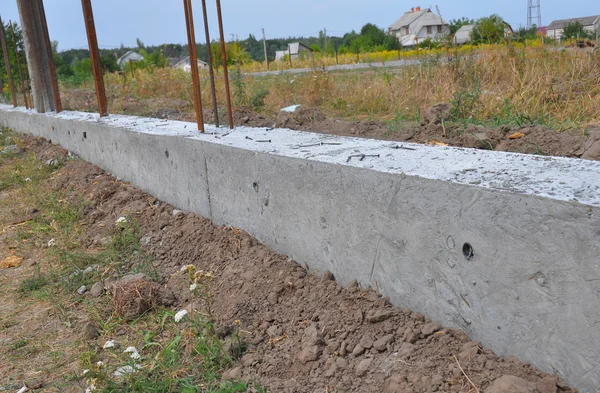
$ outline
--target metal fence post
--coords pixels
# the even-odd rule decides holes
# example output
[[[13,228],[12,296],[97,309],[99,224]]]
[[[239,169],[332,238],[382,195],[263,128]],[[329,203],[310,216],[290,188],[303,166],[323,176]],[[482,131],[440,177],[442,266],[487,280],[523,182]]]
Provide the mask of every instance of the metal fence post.
[[[232,109],[230,87],[228,74],[227,57],[223,25],[221,7],[221,0],[216,0],[217,11],[221,45],[224,74],[224,78],[226,94],[228,113],[228,118],[231,130],[234,126]],[[267,63],[268,65],[268,58]]]
[[[101,68],[99,51],[92,7],[90,0],[82,0],[82,5],[90,54],[91,58],[98,103],[100,117],[107,116],[108,112],[105,88],[103,76]]]

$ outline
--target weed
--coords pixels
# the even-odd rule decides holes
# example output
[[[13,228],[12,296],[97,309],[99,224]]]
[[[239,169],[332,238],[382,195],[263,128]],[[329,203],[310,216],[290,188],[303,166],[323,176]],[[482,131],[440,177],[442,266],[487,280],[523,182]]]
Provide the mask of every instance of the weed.
[[[265,99],[269,93],[269,92],[270,91],[263,87],[259,87],[259,88],[252,92],[249,98],[248,103],[252,108],[257,109],[264,107],[265,103]]]
[[[28,344],[28,340],[24,339],[19,339],[11,345],[11,349],[14,351],[18,350],[24,347]]]
[[[45,286],[49,284],[48,279],[44,276],[36,275],[36,276],[25,279],[19,284],[17,291],[22,295],[41,290]]]

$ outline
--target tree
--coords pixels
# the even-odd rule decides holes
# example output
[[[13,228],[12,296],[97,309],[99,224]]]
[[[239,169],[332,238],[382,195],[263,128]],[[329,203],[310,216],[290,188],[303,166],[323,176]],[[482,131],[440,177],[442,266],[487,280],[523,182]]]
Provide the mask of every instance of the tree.
[[[577,22],[572,22],[564,27],[563,32],[563,38],[570,39],[580,39],[578,38],[585,39],[590,38],[590,34],[586,31],[581,23]]]
[[[462,17],[462,18],[450,20],[449,22],[449,26],[451,35],[453,35],[462,27],[466,25],[473,25],[477,22],[473,19],[471,19],[464,17]]]
[[[492,16],[480,18],[476,23],[472,33],[472,40],[474,44],[479,44],[483,43],[490,44],[503,42],[505,38],[505,30],[508,25],[498,14],[490,15]]]
[[[136,44],[138,49],[140,50],[145,49],[145,45],[144,44],[141,40],[140,38],[136,38]]]

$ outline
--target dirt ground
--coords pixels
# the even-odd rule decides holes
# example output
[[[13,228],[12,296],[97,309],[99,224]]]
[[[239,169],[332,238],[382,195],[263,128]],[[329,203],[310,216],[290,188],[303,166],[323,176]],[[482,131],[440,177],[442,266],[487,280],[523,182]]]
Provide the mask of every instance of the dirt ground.
[[[270,392],[384,392],[388,393],[473,392],[495,393],[506,392],[537,393],[575,392],[556,377],[545,374],[514,358],[500,357],[459,331],[445,328],[412,311],[393,307],[386,298],[355,282],[345,287],[338,285],[330,273],[308,271],[284,255],[276,254],[244,232],[234,228],[214,226],[210,221],[193,214],[179,211],[81,160],[69,160],[65,166],[53,173],[47,183],[55,190],[68,190],[66,200],[85,198],[87,202],[81,221],[75,226],[81,229],[80,244],[88,250],[102,245],[119,217],[129,217],[139,222],[142,247],[152,258],[159,287],[173,294],[170,307],[174,310],[185,308],[189,313],[206,312],[207,303],[193,297],[181,267],[194,264],[196,271],[210,272],[214,279],[211,285],[211,307],[222,337],[227,340],[238,326],[245,342],[240,358],[223,373],[223,379],[256,381]],[[13,294],[22,281],[36,275],[45,247],[38,244],[22,250],[17,234],[19,222],[36,212],[8,208],[3,203],[0,260],[18,248],[25,260],[20,267],[0,270],[0,388],[9,387],[15,390],[25,382],[29,386],[50,387],[39,391],[82,391],[81,354],[72,347],[87,341],[87,351],[98,352],[105,341],[115,337],[122,341],[140,328],[124,322],[111,329],[100,327],[98,333],[85,339],[86,315],[92,313],[96,301],[88,291],[75,303],[54,305],[45,296],[26,303]],[[66,157],[66,152],[38,139],[23,138],[27,150],[35,152],[43,162]],[[30,344],[16,349],[19,338],[32,339],[37,336],[47,338],[46,344],[32,352]],[[62,386],[55,375],[46,371],[53,367],[71,376]],[[115,282],[111,275],[98,280],[100,288],[110,288]],[[110,292],[102,292],[100,299],[110,300]],[[0,199],[10,198],[10,192],[2,191]]]

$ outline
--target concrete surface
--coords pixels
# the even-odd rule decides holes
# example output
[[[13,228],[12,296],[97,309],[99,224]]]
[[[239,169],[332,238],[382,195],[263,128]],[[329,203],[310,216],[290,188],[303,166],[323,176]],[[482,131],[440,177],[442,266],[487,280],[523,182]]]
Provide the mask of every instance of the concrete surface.
[[[245,73],[244,76],[265,76],[289,74],[299,74],[312,72],[316,70],[319,71],[341,71],[356,70],[374,68],[394,68],[417,65],[421,64],[421,61],[417,59],[407,59],[405,60],[399,60],[384,62],[376,62],[364,63],[348,64],[327,66],[323,67],[303,68],[296,68],[280,70],[267,71],[261,72]]]
[[[121,178],[178,207],[210,218],[214,223],[241,227],[276,251],[287,255],[314,271],[331,271],[342,285],[356,279],[364,285],[376,287],[396,305],[418,311],[447,326],[460,328],[501,355],[513,355],[549,373],[555,372],[583,392],[600,392],[600,367],[600,162],[368,140],[278,129],[273,130],[239,127],[235,131],[207,126],[208,134],[196,133],[195,124],[115,115],[99,120],[96,114],[73,112],[41,115],[0,105],[0,125],[50,139]],[[475,255],[468,260],[462,253],[465,242],[471,245]]]

